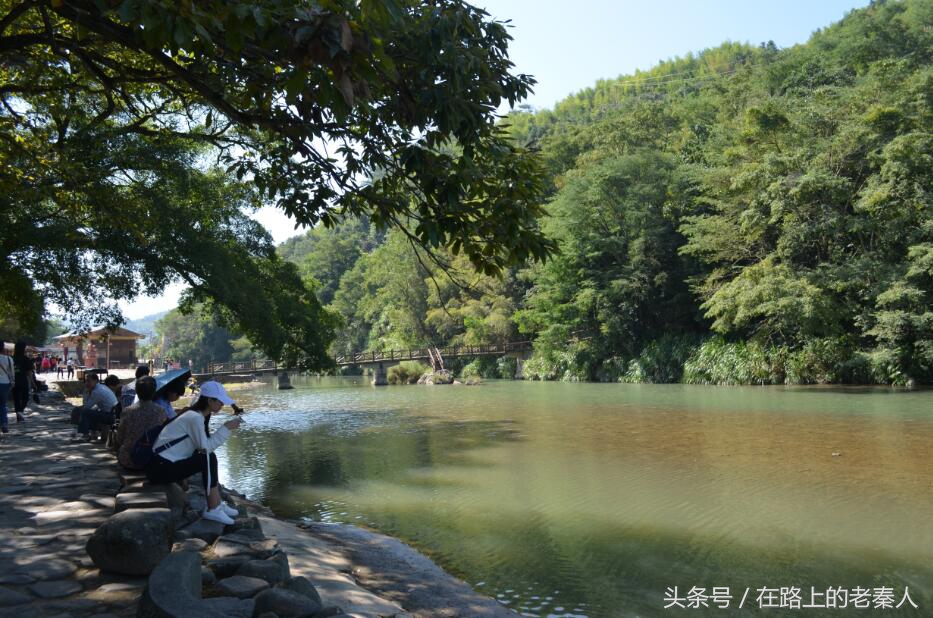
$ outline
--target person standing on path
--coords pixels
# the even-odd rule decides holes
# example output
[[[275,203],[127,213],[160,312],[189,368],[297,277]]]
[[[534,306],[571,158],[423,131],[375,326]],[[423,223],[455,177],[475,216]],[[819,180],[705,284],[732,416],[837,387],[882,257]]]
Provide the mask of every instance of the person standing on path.
[[[73,358],[68,358],[67,363],[67,379],[70,380],[74,377],[75,369],[75,363]]]
[[[8,412],[7,407],[9,395],[14,381],[14,366],[11,358],[7,355],[5,347],[5,341],[0,340],[0,432],[4,433],[8,433]]]
[[[14,407],[18,423],[25,421],[23,414],[28,401],[30,385],[34,379],[34,363],[26,356],[26,345],[25,341],[19,341],[15,343],[13,356],[14,372],[13,393]]]

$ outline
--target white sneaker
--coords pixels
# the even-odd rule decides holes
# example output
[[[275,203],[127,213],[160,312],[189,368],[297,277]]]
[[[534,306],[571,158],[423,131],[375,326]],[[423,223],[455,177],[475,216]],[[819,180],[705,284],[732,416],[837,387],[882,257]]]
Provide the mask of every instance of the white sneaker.
[[[239,511],[235,508],[227,503],[221,502],[220,507],[227,516],[234,518],[240,515]]]
[[[219,505],[213,509],[208,509],[203,512],[202,517],[209,520],[218,522],[227,525],[231,525],[235,523],[233,519],[228,516],[224,511],[222,506]]]

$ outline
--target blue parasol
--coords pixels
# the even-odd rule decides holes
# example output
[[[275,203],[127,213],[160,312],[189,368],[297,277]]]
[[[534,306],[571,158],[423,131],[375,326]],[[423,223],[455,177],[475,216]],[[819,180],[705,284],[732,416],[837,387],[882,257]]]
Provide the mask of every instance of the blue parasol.
[[[191,374],[190,369],[173,369],[159,374],[154,377],[156,384],[156,393],[158,393],[171,383],[181,380],[187,381]]]

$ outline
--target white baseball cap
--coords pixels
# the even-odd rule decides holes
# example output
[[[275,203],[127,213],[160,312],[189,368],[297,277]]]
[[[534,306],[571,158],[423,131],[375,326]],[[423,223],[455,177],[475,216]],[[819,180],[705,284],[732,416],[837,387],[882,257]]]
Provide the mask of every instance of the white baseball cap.
[[[200,396],[217,399],[226,405],[230,405],[234,404],[234,400],[231,399],[222,385],[215,381],[207,381],[200,385],[199,392]]]

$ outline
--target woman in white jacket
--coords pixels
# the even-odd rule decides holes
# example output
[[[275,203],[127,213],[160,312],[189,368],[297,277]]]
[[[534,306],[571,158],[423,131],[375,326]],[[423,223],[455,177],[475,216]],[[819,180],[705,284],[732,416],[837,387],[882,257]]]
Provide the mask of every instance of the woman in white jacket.
[[[153,456],[145,471],[150,482],[162,484],[180,481],[201,472],[207,495],[208,508],[203,514],[204,518],[230,525],[237,511],[222,502],[218,487],[217,459],[214,451],[226,441],[232,431],[240,427],[241,419],[236,417],[226,422],[211,435],[207,430],[208,420],[213,412],[217,412],[225,405],[235,404],[220,383],[209,381],[201,385],[198,398],[189,409],[164,426],[153,446]]]

